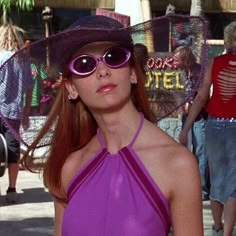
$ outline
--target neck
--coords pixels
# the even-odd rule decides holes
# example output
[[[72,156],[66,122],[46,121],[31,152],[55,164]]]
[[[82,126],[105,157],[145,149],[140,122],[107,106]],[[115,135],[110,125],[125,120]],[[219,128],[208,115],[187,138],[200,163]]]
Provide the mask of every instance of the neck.
[[[115,114],[107,114],[96,118],[99,128],[104,140],[105,144],[107,148],[111,153],[115,153],[121,148],[128,145],[129,144],[133,137],[134,133],[135,133],[140,122],[140,115],[136,110],[132,112],[119,113],[119,112]]]

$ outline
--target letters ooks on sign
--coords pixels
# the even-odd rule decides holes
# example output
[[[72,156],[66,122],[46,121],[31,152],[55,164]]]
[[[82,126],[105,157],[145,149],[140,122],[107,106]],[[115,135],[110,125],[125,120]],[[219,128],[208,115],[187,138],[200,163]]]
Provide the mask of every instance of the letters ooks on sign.
[[[166,94],[171,93],[171,94],[175,93],[181,95],[181,97],[185,95],[186,87],[188,80],[186,71],[179,68],[178,67],[179,62],[176,63],[176,59],[173,56],[173,54],[162,53],[156,53],[151,55],[150,55],[145,65],[146,77],[145,87],[146,87],[148,93],[149,99],[153,101],[160,100],[159,94]]]

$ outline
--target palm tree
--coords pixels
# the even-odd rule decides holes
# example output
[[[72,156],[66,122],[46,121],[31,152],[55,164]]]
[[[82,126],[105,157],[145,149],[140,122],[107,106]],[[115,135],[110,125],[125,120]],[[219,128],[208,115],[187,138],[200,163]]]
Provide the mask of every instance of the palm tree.
[[[9,14],[11,6],[15,5],[18,9],[23,10],[32,10],[32,9],[34,5],[34,0],[0,0],[0,6],[2,9],[2,23],[5,24],[9,22]]]

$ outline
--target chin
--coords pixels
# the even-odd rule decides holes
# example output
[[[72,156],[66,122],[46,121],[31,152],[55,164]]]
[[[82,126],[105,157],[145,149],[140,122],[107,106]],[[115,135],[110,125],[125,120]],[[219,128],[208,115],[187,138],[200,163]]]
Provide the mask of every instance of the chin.
[[[109,113],[116,112],[120,110],[126,106],[131,100],[131,99],[132,98],[128,97],[124,99],[119,101],[120,102],[111,102],[104,104],[103,105],[98,107],[99,106],[90,107],[91,112],[92,111],[95,111],[100,113],[104,112],[105,113]]]

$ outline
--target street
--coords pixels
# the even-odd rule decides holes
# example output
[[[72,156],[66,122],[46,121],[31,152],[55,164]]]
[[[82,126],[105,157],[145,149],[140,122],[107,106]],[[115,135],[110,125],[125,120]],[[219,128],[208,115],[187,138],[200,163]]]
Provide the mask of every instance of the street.
[[[5,200],[5,192],[7,188],[7,173],[0,179],[1,194],[0,199],[0,236],[44,236],[53,235],[53,205],[51,197],[45,189],[43,185],[42,177],[38,174],[31,173],[25,170],[20,170],[19,174],[17,191],[19,192],[19,203],[14,205],[6,205]],[[213,223],[211,214],[210,209],[209,201],[204,202],[204,207],[203,211],[204,215],[204,228],[205,236],[212,236],[211,228]],[[236,236],[236,228],[233,235]]]
[[[42,236],[53,235],[53,204],[50,196],[43,186],[42,178],[37,174],[31,173],[22,169],[19,173],[17,190],[19,193],[19,203],[14,205],[6,205],[5,200],[5,192],[7,188],[7,179],[8,175],[6,173],[0,180],[1,193],[0,200],[0,236]]]

